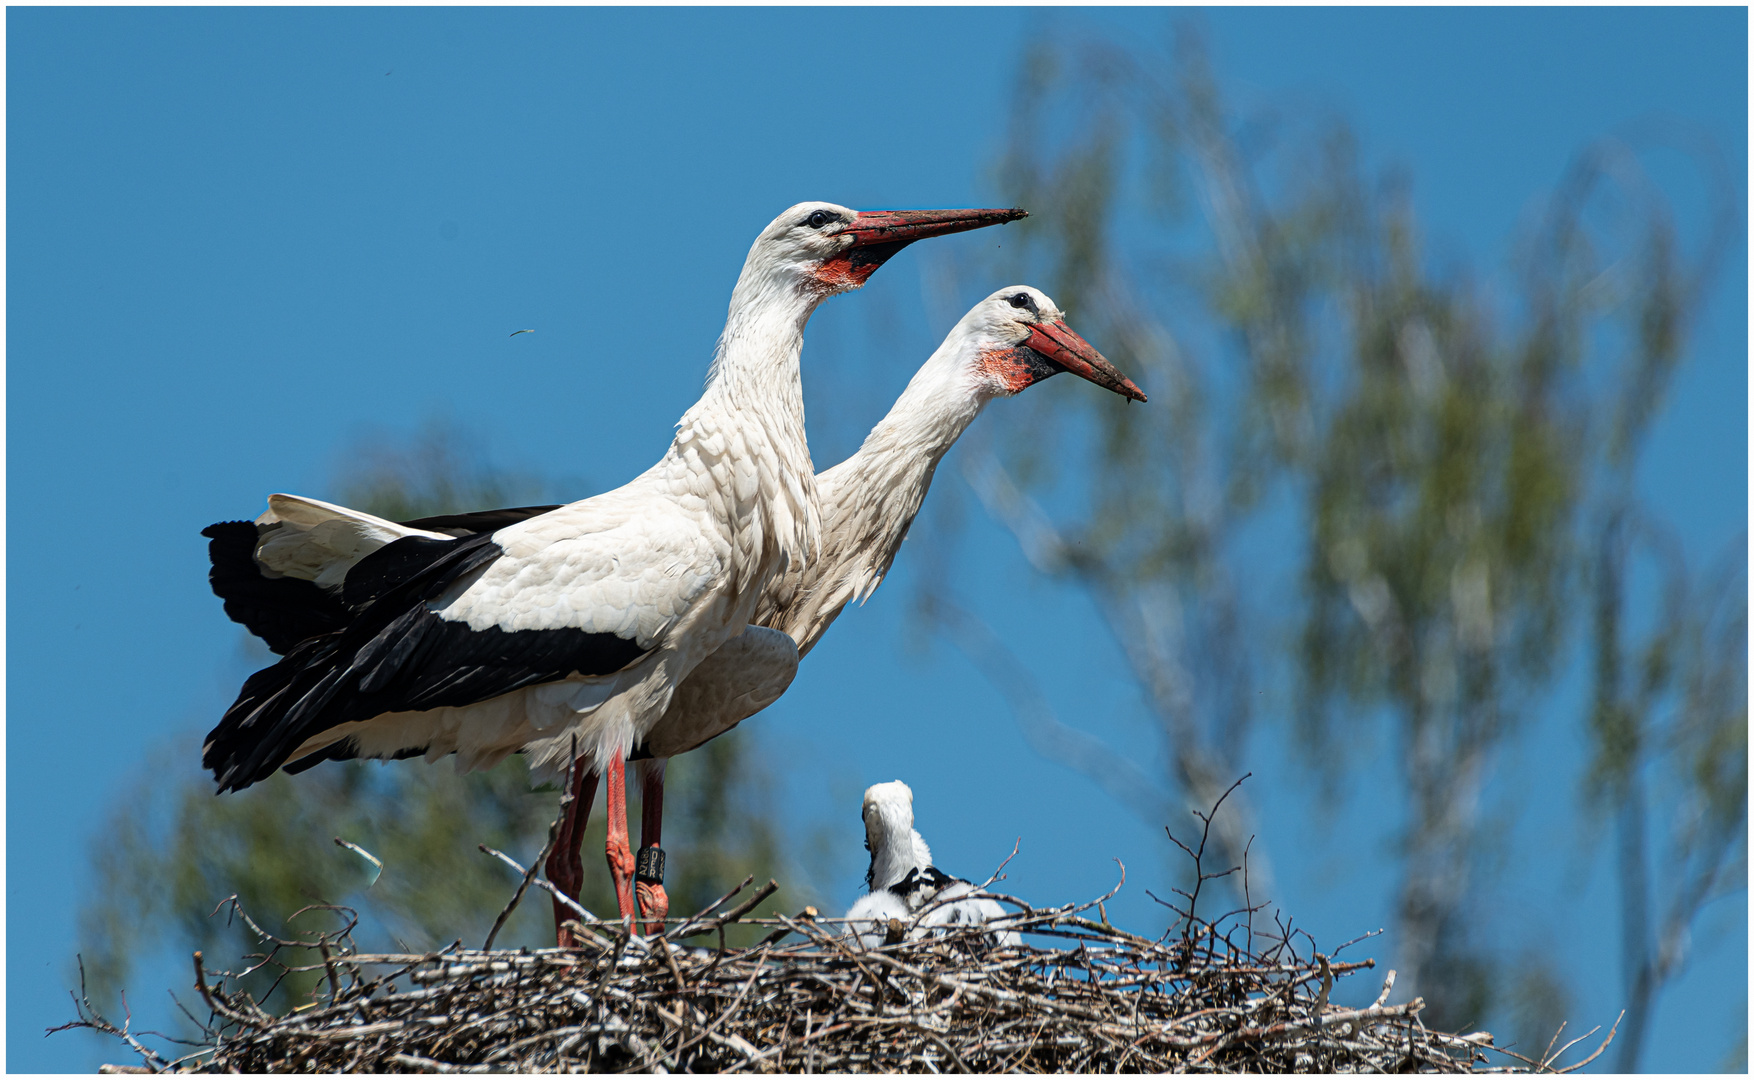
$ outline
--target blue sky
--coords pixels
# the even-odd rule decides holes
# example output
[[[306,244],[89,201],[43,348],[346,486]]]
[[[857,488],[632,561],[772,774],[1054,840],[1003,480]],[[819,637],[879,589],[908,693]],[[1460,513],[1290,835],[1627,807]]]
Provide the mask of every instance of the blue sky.
[[[204,524],[257,514],[267,491],[324,494],[341,448],[365,427],[407,432],[440,412],[482,435],[497,463],[613,487],[655,460],[699,387],[737,270],[755,232],[787,204],[818,197],[861,208],[990,205],[1014,64],[1028,40],[1044,34],[1161,35],[1169,19],[1153,10],[686,11],[10,8],[8,17],[8,1068],[82,1069],[119,1055],[42,1029],[65,1021],[75,910],[92,888],[84,852],[111,796],[155,744],[204,732],[236,691],[238,636],[205,586]],[[1746,190],[1746,14],[1737,10],[1252,10],[1203,14],[1217,75],[1240,105],[1312,103],[1352,120],[1371,164],[1404,166],[1436,246],[1502,271],[1513,232],[1586,141],[1647,116],[1678,117],[1715,137]],[[782,803],[796,817],[855,816],[862,787],[900,776],[916,789],[921,826],[943,865],[972,875],[1025,841],[1007,885],[1045,903],[1090,897],[1112,881],[1114,856],[1134,870],[1111,915],[1144,926],[1158,919],[1142,888],[1166,877],[1161,833],[1121,811],[1092,782],[1030,752],[995,692],[954,652],[906,649],[907,554],[882,593],[836,625],[785,699],[759,719],[789,778]],[[1734,250],[1648,455],[1643,491],[1700,560],[1720,550],[1747,522],[1746,260]],[[922,307],[918,247],[815,317],[804,356],[814,443],[846,449],[875,421],[946,327]],[[1288,908],[1328,943],[1392,921],[1388,825],[1354,805],[1332,825],[1305,816],[1309,792],[1272,737],[1258,737],[1257,796]],[[1556,939],[1576,979],[1577,1021],[1589,1026],[1617,1012],[1616,914],[1605,861],[1580,857],[1503,899],[1506,933]],[[1682,1071],[1718,1065],[1746,996],[1745,893],[1712,913],[1721,949],[1698,957],[1659,1010],[1645,1062]],[[976,521],[966,543],[991,545],[982,609],[1015,642],[1067,624],[1098,633],[1080,600],[1042,584],[1003,588],[1023,567],[1004,533]],[[1522,757],[1566,761],[1565,781],[1520,805],[1519,835],[1569,829],[1577,747],[1552,723],[1517,744]],[[1125,703],[1128,692],[1099,668],[1050,680],[1056,704],[1113,742],[1141,737],[1136,718],[1087,716],[1082,701]],[[918,353],[898,358],[867,346],[869,311],[898,312]],[[181,966],[138,976],[137,1002],[188,982]],[[997,229],[936,242],[969,252],[1004,241]],[[960,281],[962,307],[1006,282]],[[1328,828],[1356,829],[1356,850],[1335,844]],[[849,857],[841,900],[851,900],[859,870]]]

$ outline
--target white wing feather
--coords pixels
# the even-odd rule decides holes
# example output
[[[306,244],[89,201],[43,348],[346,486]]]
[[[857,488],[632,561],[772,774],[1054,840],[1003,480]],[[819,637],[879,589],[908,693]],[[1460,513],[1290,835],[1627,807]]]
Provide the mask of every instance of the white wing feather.
[[[448,540],[445,534],[410,528],[363,512],[309,498],[277,493],[268,497],[269,509],[255,521],[261,534],[256,550],[256,559],[266,577],[291,577],[312,581],[325,587],[338,588],[346,574],[360,559],[388,543],[409,535]]]

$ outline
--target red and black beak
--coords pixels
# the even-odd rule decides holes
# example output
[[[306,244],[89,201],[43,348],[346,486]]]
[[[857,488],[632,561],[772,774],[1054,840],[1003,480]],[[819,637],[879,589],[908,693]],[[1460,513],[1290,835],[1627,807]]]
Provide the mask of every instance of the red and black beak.
[[[857,212],[854,221],[837,234],[852,237],[852,245],[827,262],[817,276],[837,289],[859,288],[890,257],[917,240],[1011,222],[1028,216],[1026,210],[1013,209],[970,209],[875,211]]]
[[[1006,209],[968,209],[858,212],[853,223],[838,234],[854,236],[854,248],[894,245],[896,250],[916,240],[1010,222],[1028,216],[1026,211],[1018,208]]]
[[[1142,402],[1147,400],[1146,395],[1083,338],[1060,320],[1033,325],[1030,335],[1019,347],[1036,353],[1058,368],[1072,373],[1130,399]]]

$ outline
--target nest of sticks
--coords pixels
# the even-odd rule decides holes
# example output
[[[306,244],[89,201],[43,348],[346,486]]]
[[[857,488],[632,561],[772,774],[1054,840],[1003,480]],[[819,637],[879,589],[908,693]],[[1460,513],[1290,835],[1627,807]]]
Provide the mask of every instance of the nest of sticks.
[[[1488,1059],[1492,1036],[1434,1033],[1420,1023],[1421,999],[1392,1003],[1392,971],[1369,1006],[1348,1008],[1329,1001],[1335,983],[1375,965],[1298,954],[1285,934],[1257,953],[1206,923],[1168,942],[1143,939],[1086,916],[1097,903],[1040,910],[994,893],[1018,913],[1011,927],[1040,942],[1000,948],[975,927],[862,949],[834,919],[745,916],[776,887],[771,883],[729,913],[705,912],[660,936],[641,937],[620,921],[579,920],[580,948],[520,951],[450,948],[423,955],[358,953],[344,934],[297,940],[262,935],[269,948],[250,965],[323,972],[319,1001],[282,1016],[273,1016],[194,959],[197,987],[210,1014],[195,1052],[167,1059],[81,1002],[80,1024],[123,1038],[143,1063],[105,1071],[272,1072],[529,1072],[574,1071],[690,1072],[1499,1071],[1554,1068],[1558,1055]],[[718,933],[739,920],[773,928],[764,940],[749,948],[691,947],[684,940]]]
[[[1204,835],[1197,848],[1175,841],[1194,861],[1195,881],[1165,905],[1176,917],[1160,939],[1143,938],[1110,925],[1105,900],[1040,909],[985,885],[980,892],[1008,908],[1004,927],[1023,936],[1009,945],[978,925],[921,930],[928,909],[874,930],[887,940],[862,944],[841,918],[751,914],[779,888],[772,880],[737,903],[752,878],[690,918],[669,920],[663,934],[639,935],[630,922],[597,919],[578,906],[572,949],[494,950],[491,942],[529,886],[553,887],[497,851],[484,849],[522,872],[521,884],[480,950],[455,945],[427,954],[368,953],[355,948],[352,911],[336,907],[342,927],[288,939],[263,931],[232,897],[227,903],[263,944],[238,971],[210,972],[194,953],[195,987],[207,1012],[191,1050],[178,1056],[159,1052],[98,1013],[81,990],[73,1024],[121,1039],[141,1064],[104,1066],[105,1072],[1267,1072],[1570,1072],[1605,1051],[1613,1031],[1584,1059],[1562,1067],[1560,1059],[1592,1033],[1530,1056],[1494,1046],[1490,1033],[1452,1034],[1430,1030],[1421,1022],[1422,998],[1393,1002],[1395,973],[1389,970],[1369,1005],[1347,1007],[1330,999],[1337,983],[1375,968],[1374,959],[1340,960],[1338,954],[1373,933],[1323,955],[1310,937],[1247,903],[1210,921],[1196,915],[1203,885],[1236,871],[1204,872]],[[318,978],[311,1001],[276,1016],[237,986],[243,976],[263,971]],[[727,945],[725,930],[733,925],[765,927],[767,934],[748,948]]]

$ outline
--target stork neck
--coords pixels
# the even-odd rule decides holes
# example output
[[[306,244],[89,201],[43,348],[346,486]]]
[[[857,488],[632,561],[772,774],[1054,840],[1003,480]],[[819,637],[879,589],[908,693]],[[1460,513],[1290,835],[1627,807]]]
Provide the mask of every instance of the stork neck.
[[[880,506],[869,500],[860,500],[868,513],[881,510],[894,519],[892,544],[898,544],[928,487],[938,463],[983,409],[991,395],[981,392],[957,352],[947,343],[917,372],[897,402],[868,435],[857,452],[834,470],[836,485],[855,484],[864,492],[881,492],[901,498],[901,505]]]
[[[757,273],[746,267],[732,296],[724,329],[719,339],[705,389],[706,394],[727,393],[740,398],[752,384],[770,386],[776,382],[788,389],[788,404],[794,404],[801,425],[802,403],[799,364],[805,325],[823,297],[786,280],[775,280],[772,275]]]
[[[891,886],[899,882],[913,870],[925,870],[933,864],[929,848],[912,825],[905,825],[894,831],[873,847],[867,878],[867,888],[873,891]]]
[[[735,291],[702,395],[678,423],[670,451],[654,470],[697,495],[703,482],[719,489],[721,524],[732,535],[746,531],[763,542],[738,559],[732,590],[749,610],[736,613],[736,619],[747,621],[762,585],[781,559],[797,565],[817,546],[819,519],[814,474],[806,440],[799,364],[804,326],[819,299],[792,288],[771,288],[747,267]]]
[[[783,591],[761,617],[762,624],[782,629],[798,643],[800,656],[808,653],[847,603],[870,594],[888,570],[928,490],[939,461],[978,414],[989,396],[979,391],[966,364],[959,363],[957,351],[947,344],[917,373],[899,400],[852,457],[816,477],[816,490],[820,498],[823,542],[819,556],[787,574]]]
[[[915,375],[893,407],[872,430],[857,453],[907,459],[931,469],[945,455],[984,408],[991,395],[980,392],[956,356],[934,355]]]

